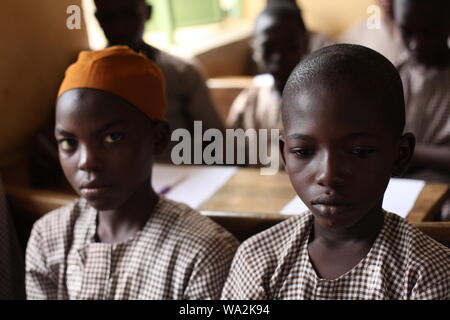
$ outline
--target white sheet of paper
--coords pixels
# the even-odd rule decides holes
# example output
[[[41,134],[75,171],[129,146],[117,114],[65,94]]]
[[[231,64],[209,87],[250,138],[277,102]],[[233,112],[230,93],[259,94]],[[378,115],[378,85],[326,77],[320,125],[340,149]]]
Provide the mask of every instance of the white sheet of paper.
[[[425,185],[425,181],[420,180],[404,179],[392,178],[389,183],[385,193],[383,204],[383,208],[387,211],[395,213],[404,218],[407,217],[419,195]],[[301,199],[297,196],[282,209],[281,213],[286,214],[295,215],[300,214],[308,209]]]
[[[238,167],[220,166],[180,166],[156,164],[153,168],[152,184],[157,193],[168,186],[172,186],[171,190],[165,195],[169,199],[187,204],[193,208],[198,208],[226,183],[237,171]]]

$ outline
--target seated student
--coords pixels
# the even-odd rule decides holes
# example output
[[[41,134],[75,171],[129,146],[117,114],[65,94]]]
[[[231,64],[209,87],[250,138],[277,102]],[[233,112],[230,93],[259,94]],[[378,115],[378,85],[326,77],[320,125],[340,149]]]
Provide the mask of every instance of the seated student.
[[[450,1],[444,0],[417,1],[407,0],[396,0],[395,5],[395,21],[399,28],[408,51],[399,61],[397,66],[403,82],[406,104],[406,129],[414,133],[417,139],[417,143],[410,171],[404,177],[413,178],[450,184],[450,50],[447,43],[450,33]],[[441,219],[450,221],[450,198],[443,207]]]
[[[168,104],[167,117],[171,130],[183,128],[194,134],[194,121],[201,120],[203,131],[213,127],[224,131],[224,125],[214,106],[208,89],[202,76],[196,67],[190,63],[147,44],[143,39],[144,28],[146,21],[150,19],[152,14],[152,6],[147,5],[145,0],[94,0],[97,9],[96,16],[110,45],[126,45],[136,51],[144,54],[158,65],[165,78]],[[170,150],[177,142],[169,142],[169,148],[157,159],[170,162]]]
[[[253,50],[253,58],[257,64],[260,72],[270,74],[256,77],[253,86],[242,91],[234,101],[227,119],[227,127],[247,129],[282,129],[280,108],[282,91],[290,74],[294,68],[307,53],[314,51],[317,47],[312,47],[313,41],[318,35],[308,32],[304,25],[300,10],[297,6],[281,4],[277,5],[272,4],[262,11],[256,20],[252,44]]]
[[[319,50],[301,62],[290,77],[283,94],[282,117],[285,132],[280,144],[286,163],[286,169],[294,188],[310,210],[277,225],[245,241],[236,254],[222,294],[223,299],[448,299],[450,290],[450,250],[422,233],[399,216],[382,209],[383,196],[391,176],[402,175],[411,159],[414,147],[414,136],[410,133],[403,134],[404,118],[404,104],[401,80],[394,66],[382,55],[365,47],[354,45],[335,45]]]
[[[95,52],[81,52],[76,63],[69,67],[59,91],[56,112],[55,136],[59,144],[59,155],[61,164],[68,181],[81,197],[72,204],[49,213],[35,223],[28,244],[26,255],[26,290],[28,299],[214,299],[219,297],[238,243],[233,236],[209,219],[183,204],[171,201],[155,193],[151,183],[153,157],[164,149],[167,143],[169,130],[164,118],[166,108],[163,77],[159,69],[150,60],[126,47],[118,46]]]
[[[393,20],[393,0],[377,0],[382,10],[383,14],[379,22],[379,26],[375,25],[374,17],[368,16],[338,38],[337,42],[342,43],[359,44],[370,48],[382,54],[389,59],[392,63],[396,62],[399,56],[404,50],[399,31]],[[370,23],[374,23],[373,27]]]
[[[227,127],[249,129],[247,128],[262,129],[281,128],[280,104],[282,91],[291,72],[305,55],[325,45],[326,39],[319,44],[313,44],[313,40],[318,38],[325,39],[321,36],[307,31],[302,18],[300,9],[296,6],[284,4],[271,4],[256,18],[252,43],[253,57],[258,66],[259,72],[266,75],[256,77],[254,86],[243,91],[236,99],[231,108],[227,121]]]
[[[16,230],[7,207],[6,200],[3,189],[1,177],[0,178],[0,258],[0,300],[25,299],[24,272],[24,265],[22,249],[20,247],[15,230]]]

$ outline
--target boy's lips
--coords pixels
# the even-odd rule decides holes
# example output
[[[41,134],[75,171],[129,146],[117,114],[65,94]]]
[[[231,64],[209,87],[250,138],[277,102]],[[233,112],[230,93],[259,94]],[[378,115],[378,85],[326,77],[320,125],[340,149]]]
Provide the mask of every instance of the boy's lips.
[[[102,195],[103,194],[109,190],[110,186],[104,183],[96,182],[97,181],[93,181],[91,182],[82,184],[79,189],[82,196],[88,199],[91,198],[95,198]]]
[[[350,204],[349,202],[340,197],[336,196],[323,195],[318,197],[311,201],[312,206],[313,205],[318,205],[337,206],[349,206]]]
[[[338,214],[343,213],[348,210],[351,205],[348,201],[346,201],[339,197],[333,196],[324,195],[318,197],[311,202],[312,206],[321,213],[325,215],[334,215]]]

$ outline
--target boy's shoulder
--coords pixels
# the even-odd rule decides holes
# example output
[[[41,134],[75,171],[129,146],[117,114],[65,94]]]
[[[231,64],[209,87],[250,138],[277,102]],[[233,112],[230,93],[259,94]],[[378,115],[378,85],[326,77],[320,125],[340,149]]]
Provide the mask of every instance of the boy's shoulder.
[[[409,273],[418,276],[430,278],[430,280],[437,281],[440,279],[449,278],[450,249],[439,243],[399,216],[393,213],[385,212],[386,236],[383,245],[391,252],[396,254],[395,258],[404,265],[404,269]]]
[[[405,219],[391,212],[385,212],[385,219],[387,239],[393,240],[392,243],[399,244],[407,250],[413,250],[408,252],[412,258],[419,254],[423,251],[428,251],[432,250],[441,253],[449,254],[450,249],[441,244],[425,234],[416,227],[411,224]]]
[[[155,61],[162,71],[165,77],[171,78],[175,78],[177,81],[180,76],[184,78],[193,76],[197,77],[201,80],[201,74],[199,70],[199,66],[197,61],[193,59],[188,59],[176,56],[171,54],[164,51],[159,51],[156,57]]]
[[[74,227],[77,221],[84,218],[89,214],[92,209],[83,198],[78,198],[71,203],[65,206],[60,207],[51,211],[43,216],[38,220],[34,223],[33,229],[37,229],[44,233],[48,236],[57,236]]]
[[[95,211],[87,204],[86,200],[81,198],[76,200],[72,203],[54,210],[46,214],[37,221],[33,226],[30,237],[29,244],[32,244],[32,250],[38,250],[45,253],[48,259],[54,261],[59,261],[64,258],[71,246],[75,244],[81,245],[85,239],[92,225],[92,220],[95,219]]]

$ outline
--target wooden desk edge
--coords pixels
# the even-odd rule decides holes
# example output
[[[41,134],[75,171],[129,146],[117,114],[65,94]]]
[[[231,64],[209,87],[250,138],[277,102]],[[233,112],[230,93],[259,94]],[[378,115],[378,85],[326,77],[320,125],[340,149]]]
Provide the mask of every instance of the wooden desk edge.
[[[38,218],[46,213],[59,207],[67,205],[73,202],[77,197],[77,195],[55,191],[35,189],[23,187],[5,185],[5,190],[7,197],[16,205],[16,209],[23,210],[29,213],[32,212]],[[447,195],[450,195],[450,186],[443,184],[427,183],[416,202],[407,219],[411,223],[417,223],[427,221],[431,221],[435,216],[437,211],[441,206]],[[288,215],[282,215],[278,213],[271,214],[267,213],[263,214],[259,213],[226,213],[230,216],[242,216],[250,218],[275,219],[282,217],[291,217]],[[209,215],[220,215],[222,211],[199,210],[205,212]],[[434,203],[429,204],[427,198],[431,197],[439,199]]]
[[[435,183],[427,182],[416,201],[412,209],[408,215],[407,220],[411,223],[416,223],[426,221],[431,221],[436,218],[441,208],[443,203],[447,197],[450,193],[450,186],[445,184],[439,183]]]

